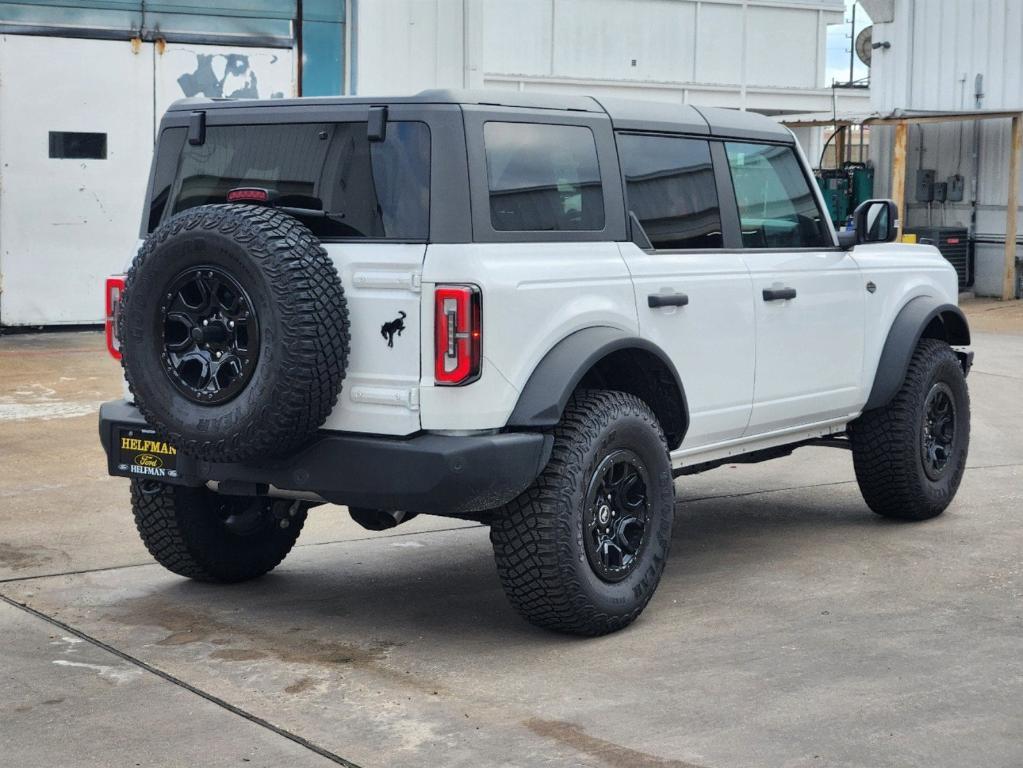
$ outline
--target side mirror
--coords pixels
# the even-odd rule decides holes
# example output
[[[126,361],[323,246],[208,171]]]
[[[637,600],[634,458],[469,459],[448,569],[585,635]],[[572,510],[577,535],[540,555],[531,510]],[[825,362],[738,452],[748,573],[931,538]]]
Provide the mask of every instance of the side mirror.
[[[882,243],[895,241],[898,231],[898,210],[894,201],[883,199],[866,200],[858,206],[854,212],[856,243]]]

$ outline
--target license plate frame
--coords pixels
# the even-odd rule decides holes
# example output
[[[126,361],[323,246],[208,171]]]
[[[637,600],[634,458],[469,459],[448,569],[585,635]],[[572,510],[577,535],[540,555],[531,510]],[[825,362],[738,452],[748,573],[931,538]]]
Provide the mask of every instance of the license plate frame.
[[[110,474],[144,480],[177,480],[179,476],[177,460],[178,456],[176,449],[160,436],[153,429],[131,425],[114,424],[111,431]]]

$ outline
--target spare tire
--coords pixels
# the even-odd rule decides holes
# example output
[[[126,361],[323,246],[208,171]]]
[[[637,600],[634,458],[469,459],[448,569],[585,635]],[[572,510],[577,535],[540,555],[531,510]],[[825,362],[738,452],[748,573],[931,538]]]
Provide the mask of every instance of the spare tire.
[[[334,265],[312,233],[297,219],[271,208],[231,204],[198,206],[175,216],[149,235],[128,272],[119,320],[123,369],[136,404],[147,422],[183,453],[214,462],[239,462],[294,451],[311,437],[335,406],[346,368],[349,343],[348,312],[343,288]]]

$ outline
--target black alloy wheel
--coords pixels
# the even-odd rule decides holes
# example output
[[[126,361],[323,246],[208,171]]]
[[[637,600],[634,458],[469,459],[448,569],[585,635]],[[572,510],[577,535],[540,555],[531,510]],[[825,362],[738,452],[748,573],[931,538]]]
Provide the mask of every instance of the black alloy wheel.
[[[925,520],[941,514],[955,497],[966,467],[970,433],[970,399],[963,368],[953,349],[943,340],[923,338],[912,355],[902,386],[889,404],[866,412],[850,425],[849,433],[857,482],[866,503],[877,515],[902,520]]]
[[[207,266],[196,266],[183,271],[171,282],[160,310],[163,333],[163,362],[165,371],[176,389],[192,402],[204,404],[218,404],[228,401],[240,393],[251,378],[259,352],[259,321],[249,296],[237,281],[223,269]]]
[[[615,583],[627,577],[634,569],[645,540],[650,504],[648,497],[649,478],[646,468],[634,452],[623,448],[607,456],[597,467],[589,484],[584,522],[585,549],[588,561],[595,574],[606,582]]]
[[[921,457],[925,473],[932,480],[938,480],[948,468],[952,454],[955,438],[957,415],[954,395],[947,383],[938,380],[931,388],[924,403],[924,417],[921,434]]]

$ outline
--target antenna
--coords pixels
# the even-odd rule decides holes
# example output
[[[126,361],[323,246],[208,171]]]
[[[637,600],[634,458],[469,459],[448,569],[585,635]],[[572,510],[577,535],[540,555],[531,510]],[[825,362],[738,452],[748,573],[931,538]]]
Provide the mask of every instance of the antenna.
[[[856,37],[854,47],[857,56],[863,64],[870,67],[873,49],[872,40],[872,26],[868,26],[861,30]]]

